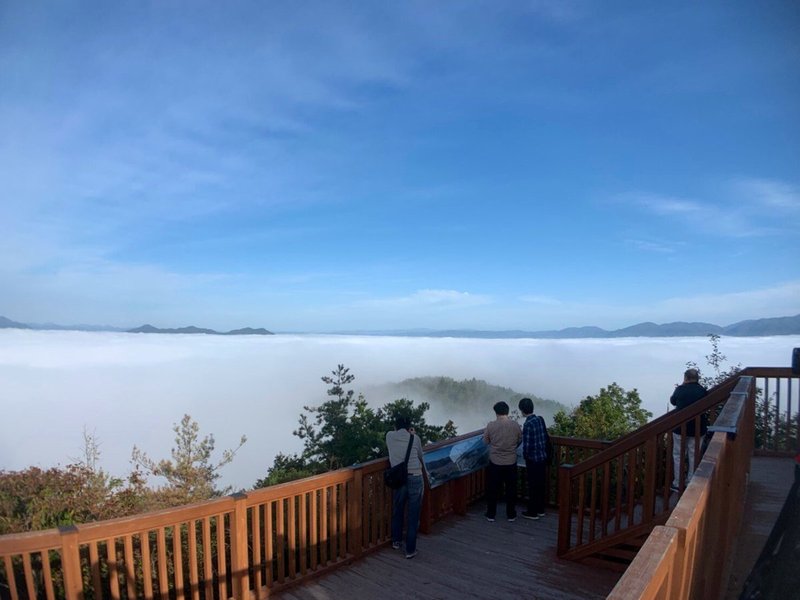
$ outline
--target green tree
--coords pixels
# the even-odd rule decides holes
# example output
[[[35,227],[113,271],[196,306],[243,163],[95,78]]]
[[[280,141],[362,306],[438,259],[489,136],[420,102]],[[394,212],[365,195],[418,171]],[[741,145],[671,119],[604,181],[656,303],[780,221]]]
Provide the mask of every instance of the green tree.
[[[262,487],[360,463],[386,455],[385,435],[388,430],[392,429],[395,417],[401,414],[409,417],[423,443],[454,436],[457,430],[451,420],[442,426],[430,425],[424,418],[430,406],[424,402],[415,406],[413,401],[404,398],[396,400],[376,410],[368,406],[366,399],[348,388],[356,377],[341,363],[329,376],[322,376],[322,381],[330,386],[326,393],[329,399],[318,406],[304,406],[305,413],[299,415],[299,428],[292,433],[304,442],[302,453],[289,455],[281,453],[277,455],[265,478],[257,480],[254,487]]]
[[[641,407],[641,399],[637,390],[626,391],[615,382],[603,389],[595,396],[588,396],[569,412],[561,410],[554,415],[554,424],[549,430],[551,434],[570,437],[613,440],[647,423],[653,414]]]
[[[215,447],[215,441],[213,433],[200,438],[199,424],[192,419],[190,415],[185,414],[180,423],[173,426],[175,434],[175,445],[171,451],[172,459],[163,459],[157,462],[148,457],[143,451],[134,446],[131,461],[136,469],[142,469],[144,477],[153,476],[166,478],[167,486],[159,490],[168,504],[172,505],[199,501],[222,495],[229,492],[229,488],[219,490],[214,486],[220,475],[220,469],[232,461],[236,453],[246,441],[246,436],[242,435],[238,447],[224,451],[219,461],[213,463],[212,458]]]

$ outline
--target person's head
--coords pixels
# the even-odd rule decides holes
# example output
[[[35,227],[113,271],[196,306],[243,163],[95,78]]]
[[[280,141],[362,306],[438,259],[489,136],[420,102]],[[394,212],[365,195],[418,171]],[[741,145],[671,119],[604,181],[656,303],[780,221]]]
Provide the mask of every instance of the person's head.
[[[406,415],[397,414],[394,419],[395,428],[396,430],[405,429],[409,429],[411,425],[410,418]]]
[[[503,416],[503,415],[507,416],[509,413],[509,407],[507,403],[503,401],[498,401],[493,407],[495,413],[499,416]]]
[[[686,383],[699,382],[699,371],[694,368],[690,368],[685,371],[684,376],[684,380]]]
[[[532,414],[534,410],[534,406],[533,401],[529,398],[522,398],[519,402],[518,407],[522,414],[526,416]]]

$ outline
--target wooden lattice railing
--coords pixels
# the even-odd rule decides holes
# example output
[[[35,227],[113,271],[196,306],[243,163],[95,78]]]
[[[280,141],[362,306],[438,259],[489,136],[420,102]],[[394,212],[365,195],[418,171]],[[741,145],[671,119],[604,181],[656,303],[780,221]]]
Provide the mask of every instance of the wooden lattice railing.
[[[691,598],[720,598],[725,593],[734,548],[743,512],[748,474],[754,439],[755,382],[753,377],[744,376],[740,381],[717,422],[715,433],[696,472],[665,526],[656,526],[638,554],[608,597],[615,600],[666,598],[680,600]]]
[[[686,438],[687,425],[693,421],[696,432],[700,431],[701,415],[709,412],[725,402],[737,381],[731,379],[711,390],[705,398],[682,410],[670,412],[616,441],[606,449],[577,464],[562,464],[559,468],[558,496],[559,506],[558,555],[565,558],[578,559],[589,556],[637,535],[648,533],[653,524],[666,519],[671,509],[673,430],[678,429],[681,433],[681,450],[685,454],[687,439],[695,445],[695,468],[701,459],[701,436]],[[682,492],[686,484],[686,469],[678,474],[679,487]]]
[[[273,592],[338,567],[363,554],[384,546],[390,541],[391,497],[381,478],[387,459],[378,460],[312,477],[192,505],[135,516],[44,531],[0,537],[0,598],[9,600],[56,599],[167,599],[218,600],[230,598],[264,598]],[[469,503],[484,496],[485,472],[481,470],[425,491],[420,531],[429,532],[433,523],[452,513],[464,513]],[[607,446],[607,442],[553,437],[556,461],[585,459]],[[483,433],[478,431],[426,447],[426,451]]]

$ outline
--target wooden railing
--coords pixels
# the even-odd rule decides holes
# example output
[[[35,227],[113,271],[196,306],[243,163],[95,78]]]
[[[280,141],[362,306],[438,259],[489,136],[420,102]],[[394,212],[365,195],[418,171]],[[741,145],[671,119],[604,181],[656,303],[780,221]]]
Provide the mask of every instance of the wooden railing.
[[[338,567],[390,542],[391,496],[382,479],[386,458],[325,474],[202,503],[135,516],[44,531],[0,537],[0,599],[21,600],[65,598],[69,600],[129,599],[142,598],[209,600],[260,598]],[[425,491],[420,531],[429,532],[433,523],[451,513],[464,514],[469,503],[484,496],[485,472],[481,470]],[[583,459],[607,446],[607,442],[553,437],[555,461]],[[482,433],[478,431],[426,447],[426,451]]]
[[[693,422],[696,431],[700,431],[701,417],[726,401],[737,379],[731,379],[711,390],[707,396],[682,410],[670,412],[616,441],[612,445],[588,459],[576,464],[562,464],[559,468],[558,491],[559,515],[558,555],[565,558],[581,559],[639,534],[646,535],[654,525],[667,519],[671,508],[671,483],[673,479],[673,429],[681,431],[681,452],[685,454],[687,440],[694,444],[695,468],[701,459],[701,436],[686,438],[687,425]],[[683,468],[677,477],[680,492],[685,489],[687,472]]]
[[[758,453],[764,455],[782,455],[793,456],[800,451],[800,374],[794,372],[789,368],[748,367],[739,373],[756,378],[757,402],[757,411],[755,415],[755,448]]]
[[[715,433],[697,470],[665,526],[656,526],[634,560],[608,597],[614,600],[665,598],[679,600],[691,598],[713,599],[722,597],[726,589],[734,546],[743,513],[747,479],[754,440],[755,382],[753,377],[746,376],[741,378],[714,427]]]

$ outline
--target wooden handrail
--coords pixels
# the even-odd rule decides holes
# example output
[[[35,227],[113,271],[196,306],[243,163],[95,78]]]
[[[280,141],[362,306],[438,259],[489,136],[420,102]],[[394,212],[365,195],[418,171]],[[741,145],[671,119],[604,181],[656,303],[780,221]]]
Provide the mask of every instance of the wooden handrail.
[[[672,480],[672,462],[673,431],[680,430],[681,455],[685,454],[685,444],[693,444],[695,468],[700,461],[701,436],[686,437],[685,432],[689,423],[699,428],[702,414],[723,403],[731,404],[730,413],[737,416],[742,411],[738,401],[741,391],[753,387],[753,378],[736,375],[712,389],[704,398],[681,410],[672,411],[615,442],[609,447],[577,464],[563,467],[559,471],[559,521],[558,554],[565,558],[579,559],[613,546],[636,532],[646,531],[669,515]],[[680,491],[685,487],[686,480],[682,469],[677,478]]]
[[[747,401],[732,400],[728,416],[736,419],[725,426],[734,429],[742,435],[732,436],[725,431],[716,432],[693,478],[664,527],[656,527],[630,566],[607,598],[614,600],[665,598],[680,600],[692,598],[717,598],[724,595],[730,570],[732,553],[742,516],[747,477],[753,445],[755,385],[754,376],[747,376],[737,387],[737,395],[744,394]]]

